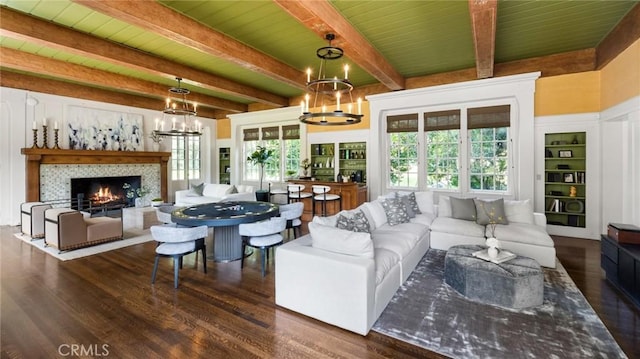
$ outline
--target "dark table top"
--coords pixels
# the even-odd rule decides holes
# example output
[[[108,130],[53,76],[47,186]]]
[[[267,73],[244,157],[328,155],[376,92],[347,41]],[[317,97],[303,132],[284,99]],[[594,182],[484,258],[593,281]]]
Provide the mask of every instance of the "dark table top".
[[[206,225],[210,227],[223,226],[230,226],[254,222],[270,218],[279,214],[279,209],[278,205],[266,202],[238,201],[225,202],[211,203],[179,208],[172,212],[172,221],[182,225],[193,226]]]

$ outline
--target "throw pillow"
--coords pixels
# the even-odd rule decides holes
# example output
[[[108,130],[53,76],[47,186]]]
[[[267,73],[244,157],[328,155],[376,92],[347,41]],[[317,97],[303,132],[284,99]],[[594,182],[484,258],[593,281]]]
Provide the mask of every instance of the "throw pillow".
[[[472,198],[464,199],[462,198],[450,197],[451,209],[451,217],[453,218],[472,221],[476,221],[476,209],[474,201]]]
[[[437,210],[437,216],[440,217],[452,217],[451,210],[451,204],[450,197],[448,196],[439,196],[439,200]]]
[[[199,196],[203,196],[203,193],[205,184],[203,183],[202,183],[198,185],[191,184],[191,187],[190,194],[193,194]]]
[[[225,192],[227,194],[233,194],[238,193],[238,192],[237,188],[233,185],[230,185],[232,186],[228,188]]]
[[[414,192],[410,192],[406,195],[402,195],[400,192],[396,192],[396,198],[397,198],[401,199],[406,206],[410,218],[415,218],[416,214],[420,214],[422,213],[419,207],[417,202],[415,193]]]
[[[408,223],[410,220],[405,204],[399,199],[387,199],[380,201],[383,208],[385,212],[387,219],[387,223],[392,226],[404,223]]]
[[[434,213],[434,197],[432,191],[420,191],[414,193],[415,197],[416,197],[416,201],[421,212],[422,213]]]
[[[362,210],[358,210],[354,212],[347,212],[338,214],[338,217],[336,223],[337,228],[351,231],[356,232],[363,232],[370,233],[370,225],[368,220]]]
[[[353,223],[351,220],[351,218],[341,213],[337,216],[336,227],[340,229],[352,231],[353,229]]]
[[[374,259],[374,246],[369,233],[361,233],[343,230],[335,227],[327,226],[312,222],[308,224],[309,231],[312,241],[312,247],[346,255],[359,256]]]
[[[368,220],[364,212],[360,210],[353,214],[355,215],[351,218],[353,226],[353,231],[355,232],[359,232],[370,233],[370,225]]]
[[[483,225],[491,224],[508,224],[508,222],[505,214],[504,201],[502,198],[495,200],[486,200],[474,199],[475,206],[476,210],[476,223]]]

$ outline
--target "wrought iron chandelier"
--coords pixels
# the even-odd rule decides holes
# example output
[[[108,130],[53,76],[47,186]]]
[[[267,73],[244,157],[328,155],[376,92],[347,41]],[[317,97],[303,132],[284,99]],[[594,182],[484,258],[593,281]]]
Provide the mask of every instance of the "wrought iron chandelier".
[[[327,76],[327,61],[340,59],[344,53],[342,48],[331,45],[331,41],[335,39],[335,35],[330,33],[325,36],[330,45],[319,48],[316,52],[317,57],[320,58],[320,66],[317,79],[311,81],[311,68],[307,69],[307,80],[306,85],[308,92],[305,96],[305,100],[300,102],[301,112],[300,121],[307,124],[314,125],[323,125],[327,126],[336,125],[349,125],[361,122],[362,116],[362,100],[358,98],[356,104],[357,113],[352,112],[354,103],[352,96],[353,85],[348,79],[349,66],[344,64],[344,79],[339,79],[336,75],[332,78]],[[310,107],[310,102],[313,95],[313,100],[312,107],[316,109],[320,109],[320,112],[311,112]],[[328,106],[333,105],[335,99],[335,109],[331,112]]]
[[[166,101],[162,119],[155,118],[155,129],[151,132],[155,136],[197,136],[201,135],[201,125],[200,121],[190,118],[197,115],[197,103],[190,104],[187,100],[186,96],[190,93],[190,90],[181,87],[182,78],[176,77],[178,83],[178,87],[171,87],[169,90],[169,96]],[[172,102],[172,96],[179,98]]]

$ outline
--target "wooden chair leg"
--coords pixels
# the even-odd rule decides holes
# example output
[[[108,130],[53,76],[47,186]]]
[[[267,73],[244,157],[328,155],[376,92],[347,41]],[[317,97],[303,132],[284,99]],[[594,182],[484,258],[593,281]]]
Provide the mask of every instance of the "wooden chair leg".
[[[159,257],[160,256],[156,255],[154,265],[154,269],[153,267],[151,282],[152,284],[155,283],[156,275],[159,262]]]

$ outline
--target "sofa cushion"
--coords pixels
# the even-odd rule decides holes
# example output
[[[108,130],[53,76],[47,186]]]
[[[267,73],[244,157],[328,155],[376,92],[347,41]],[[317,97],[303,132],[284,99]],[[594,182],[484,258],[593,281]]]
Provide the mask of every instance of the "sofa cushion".
[[[340,229],[335,227],[321,225],[317,223],[311,222],[308,226],[310,234],[312,238],[312,246],[316,248],[325,250],[337,253],[355,256],[359,256],[374,259],[374,246],[369,233],[354,232]]]
[[[412,222],[408,222],[392,226],[388,224],[386,224],[377,229],[373,235],[373,236],[380,235],[388,235],[386,234],[395,235],[399,233],[405,236],[412,238],[413,241],[417,242],[421,238],[426,235],[429,230],[429,226],[419,223]]]
[[[375,249],[385,249],[397,254],[401,261],[412,251],[416,244],[415,236],[409,233],[399,232],[386,232],[376,231],[371,236]]]
[[[438,217],[452,217],[451,206],[451,201],[449,196],[439,196],[438,209]]]
[[[411,219],[410,222],[413,223],[417,223],[430,227],[435,217],[435,215],[431,213],[427,213],[423,212],[423,213],[416,215],[416,217]]]
[[[495,237],[502,242],[515,242],[547,247],[554,247],[554,243],[553,241],[546,231],[544,227],[538,226],[534,224],[529,224],[512,222],[507,225],[496,225],[495,232]]]
[[[421,212],[422,213],[434,213],[434,201],[433,192],[429,191],[419,191],[415,193],[416,201]]]
[[[450,197],[451,209],[451,217],[458,219],[461,219],[469,221],[476,221],[476,209],[474,201],[472,198],[462,198]]]
[[[315,223],[326,226],[337,227],[337,222],[338,216],[344,212],[346,211],[342,211],[337,214],[330,216],[324,217],[318,216],[314,216],[312,220],[313,223]]]
[[[509,222],[532,224],[534,224],[533,206],[530,200],[526,199],[527,200],[508,200],[504,201],[504,206],[506,217]]]
[[[203,195],[209,197],[223,198],[226,194],[226,190],[231,187],[231,185],[223,184],[216,184],[206,183],[203,191]]]
[[[188,194],[188,196],[203,196],[203,194],[205,183],[198,184],[200,185],[191,184],[191,188]]]
[[[223,199],[222,198],[216,197],[201,196],[197,196],[193,195],[194,196],[188,196],[184,198],[182,203],[186,204],[187,205],[193,205],[210,203],[219,202]]]
[[[237,185],[235,186],[236,188],[238,193],[253,192],[255,192],[254,187],[250,185]]]
[[[431,223],[431,232],[439,232],[474,237],[480,237],[484,238],[485,234],[485,226],[480,225],[473,221],[469,221],[446,217],[438,217]]]
[[[476,221],[478,224],[485,225],[492,223],[493,224],[508,224],[508,222],[505,213],[504,204],[504,200],[501,198],[494,200],[488,200],[474,199],[474,202],[476,210]]]
[[[387,219],[385,211],[381,204],[381,200],[376,200],[371,202],[367,202],[363,204],[364,208],[368,211],[370,215],[373,220],[374,228],[377,228],[383,225],[387,222]]]
[[[389,271],[400,261],[399,256],[395,253],[391,251],[381,248],[376,248],[374,251],[375,268],[376,278],[376,285],[380,284],[384,279]]]
[[[388,199],[381,200],[380,202],[385,212],[388,224],[392,226],[400,224],[409,222],[410,218],[405,205],[400,199]]]

